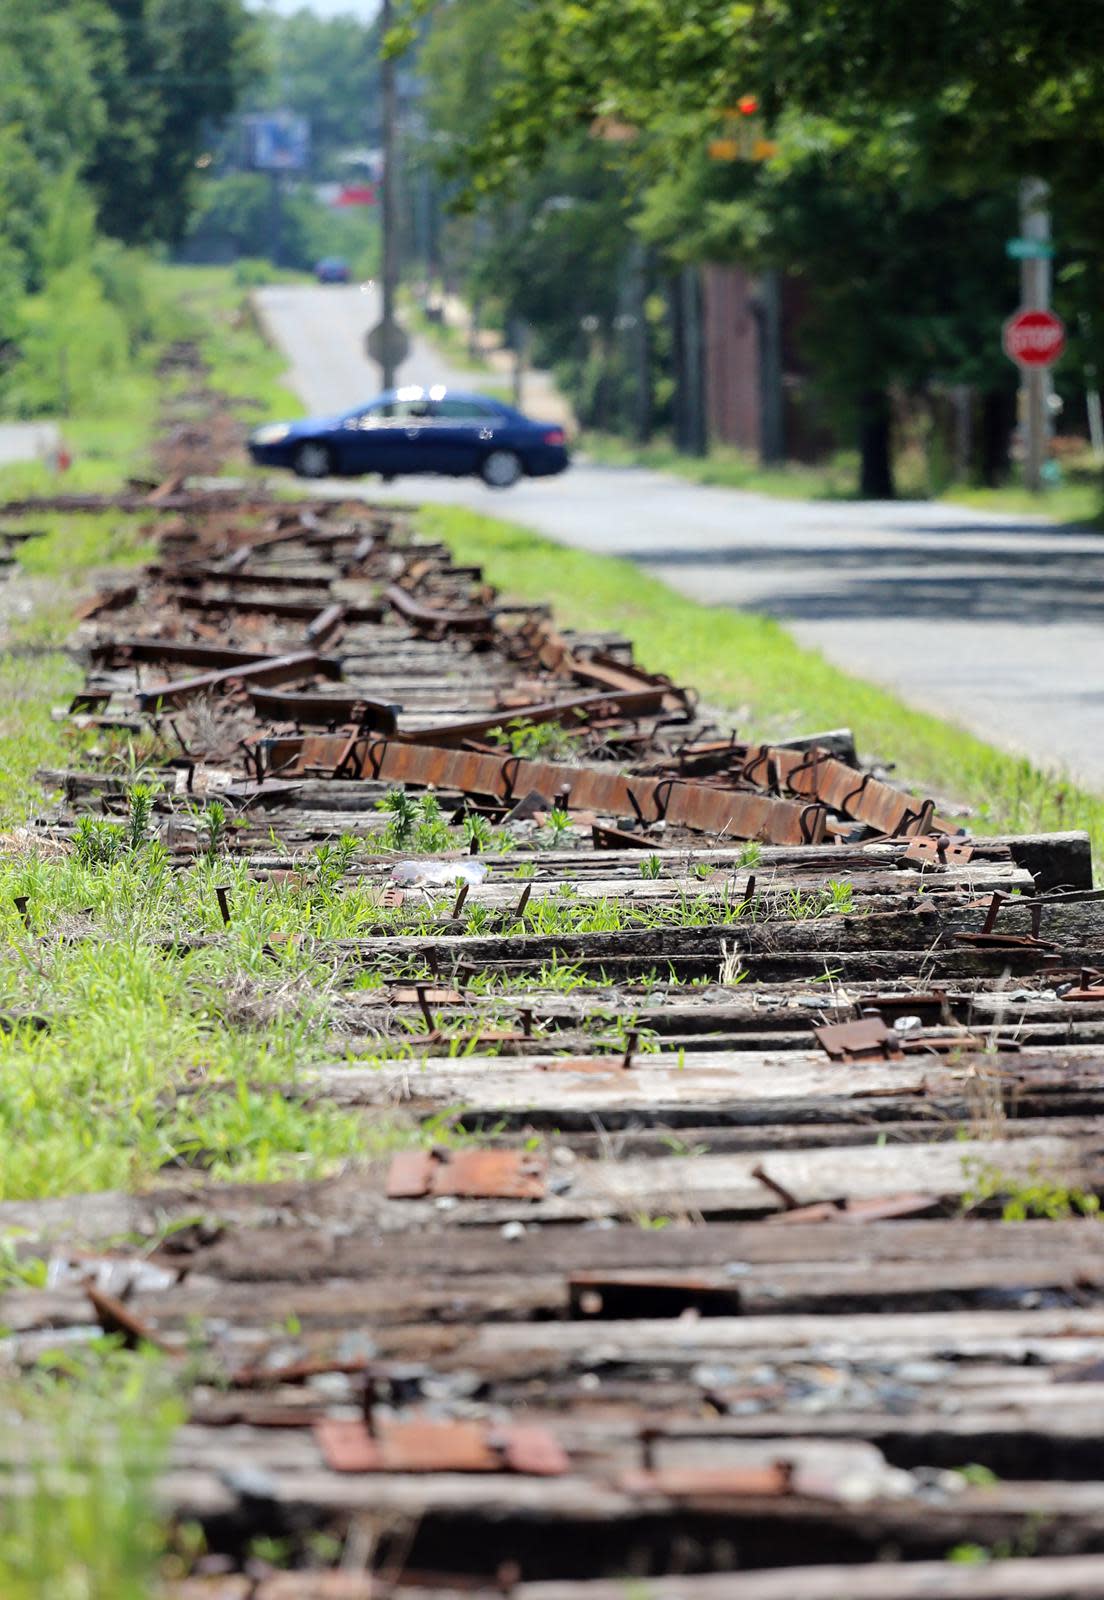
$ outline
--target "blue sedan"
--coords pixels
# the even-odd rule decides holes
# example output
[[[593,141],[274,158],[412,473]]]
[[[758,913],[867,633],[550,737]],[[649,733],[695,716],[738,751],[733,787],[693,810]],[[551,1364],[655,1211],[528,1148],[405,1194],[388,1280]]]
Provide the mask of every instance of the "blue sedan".
[[[455,476],[478,475],[492,488],[507,488],[524,476],[544,476],[562,472],[570,462],[562,427],[532,421],[506,404],[475,394],[450,389],[406,387],[382,394],[367,405],[335,417],[264,425],[249,437],[250,457],[260,465],[291,468],[300,477],[357,476],[376,472],[387,479],[409,474],[434,473]]]

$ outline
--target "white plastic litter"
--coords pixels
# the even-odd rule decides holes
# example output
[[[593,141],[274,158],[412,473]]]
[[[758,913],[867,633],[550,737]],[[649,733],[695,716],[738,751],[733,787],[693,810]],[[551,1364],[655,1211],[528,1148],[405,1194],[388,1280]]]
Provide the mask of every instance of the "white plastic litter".
[[[475,860],[441,861],[426,859],[415,861],[410,860],[396,863],[391,872],[391,881],[396,885],[416,887],[451,887],[460,880],[474,886],[484,881],[487,876],[487,867]]]

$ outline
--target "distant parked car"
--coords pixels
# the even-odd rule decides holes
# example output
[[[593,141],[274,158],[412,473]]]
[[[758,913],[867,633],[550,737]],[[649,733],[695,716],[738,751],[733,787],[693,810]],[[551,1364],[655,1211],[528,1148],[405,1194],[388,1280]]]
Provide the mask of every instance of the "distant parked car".
[[[433,473],[454,476],[478,475],[492,488],[507,488],[524,476],[546,476],[564,471],[570,462],[563,429],[558,425],[533,421],[506,404],[477,394],[438,387],[406,387],[384,393],[366,405],[335,417],[262,425],[249,439],[250,455],[260,465],[291,468],[300,477],[355,476],[377,473],[388,479],[407,474]]]
[[[320,260],[315,267],[315,278],[320,283],[348,283],[350,279],[350,269],[348,263],[341,258],[332,257]]]

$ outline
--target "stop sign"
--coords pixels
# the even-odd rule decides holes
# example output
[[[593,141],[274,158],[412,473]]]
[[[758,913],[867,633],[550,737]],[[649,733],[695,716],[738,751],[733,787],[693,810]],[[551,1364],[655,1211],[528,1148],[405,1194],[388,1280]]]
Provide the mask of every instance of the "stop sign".
[[[1065,348],[1065,329],[1061,319],[1048,310],[1020,310],[1003,325],[1003,346],[1007,355],[1021,367],[1045,367],[1056,361]]]

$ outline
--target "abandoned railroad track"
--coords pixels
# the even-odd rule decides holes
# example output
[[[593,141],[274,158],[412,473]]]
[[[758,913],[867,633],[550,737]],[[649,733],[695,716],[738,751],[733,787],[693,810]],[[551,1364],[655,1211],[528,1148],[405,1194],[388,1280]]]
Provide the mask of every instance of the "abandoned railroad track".
[[[159,1350],[187,1404],[158,1491],[171,1522],[201,1529],[204,1554],[166,1590],[177,1600],[443,1600],[507,1594],[518,1600],[890,1600],[1104,1596],[1104,1254],[1097,1214],[1104,1187],[1104,912],[1085,835],[966,836],[919,796],[864,768],[843,729],[764,748],[717,724],[688,688],[642,670],[621,637],[564,635],[544,607],[515,604],[394,511],[192,493],[178,481],[116,502],[156,520],[157,558],[81,605],[75,640],[86,682],[58,715],[72,735],[73,761],[40,775],[53,799],[18,838],[24,856],[103,872],[105,889],[92,906],[50,897],[30,870],[12,915],[10,953],[30,986],[3,1026],[48,1035],[58,1020],[33,976],[61,952],[128,941],[166,969],[229,952],[242,978],[211,1029],[323,1003],[321,1045],[262,1087],[282,1105],[351,1121],[353,1147],[321,1177],[227,1182],[202,1131],[228,1093],[199,1070],[171,1075],[163,1116],[191,1107],[199,1134],[146,1181],[4,1200],[0,1226],[22,1271],[0,1298],[4,1362],[16,1373],[102,1332]],[[128,851],[159,893],[124,925],[109,872]],[[25,1461],[34,1430],[0,1445],[7,1468]],[[280,1542],[287,1571],[256,1560],[257,1539]]]

